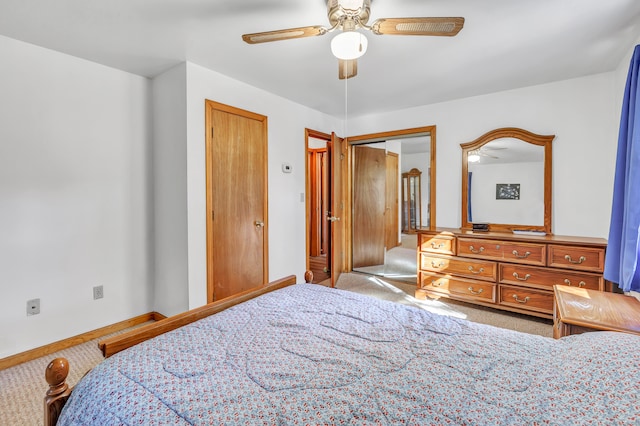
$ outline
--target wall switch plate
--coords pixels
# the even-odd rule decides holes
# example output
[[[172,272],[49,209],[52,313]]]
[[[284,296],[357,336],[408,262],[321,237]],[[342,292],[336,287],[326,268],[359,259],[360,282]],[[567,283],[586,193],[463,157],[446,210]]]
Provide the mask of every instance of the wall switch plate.
[[[93,287],[93,296],[94,300],[100,299],[104,297],[103,288],[102,284],[101,286],[97,286]]]
[[[26,307],[27,315],[28,316],[36,315],[40,313],[40,298],[36,299],[28,300],[27,303]]]

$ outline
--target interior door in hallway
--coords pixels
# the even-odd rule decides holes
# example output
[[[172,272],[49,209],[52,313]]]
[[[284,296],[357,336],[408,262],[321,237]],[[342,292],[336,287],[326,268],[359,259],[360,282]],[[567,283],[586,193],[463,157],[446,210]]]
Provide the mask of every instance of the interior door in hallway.
[[[206,105],[206,161],[207,193],[207,298],[208,302],[222,299],[246,290],[268,284],[267,159],[267,117],[207,100]]]

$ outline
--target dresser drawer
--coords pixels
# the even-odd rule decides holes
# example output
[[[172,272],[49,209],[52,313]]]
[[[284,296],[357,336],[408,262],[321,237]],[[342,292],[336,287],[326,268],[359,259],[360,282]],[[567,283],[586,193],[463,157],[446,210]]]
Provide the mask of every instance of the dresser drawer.
[[[428,234],[419,234],[419,246],[418,250],[420,251],[450,255],[455,255],[455,237],[447,235],[437,234],[438,235]]]
[[[492,240],[485,240],[465,238],[458,238],[457,247],[457,252],[459,256],[512,262],[535,265],[545,266],[546,262],[546,244],[527,243]]]
[[[481,282],[460,278],[425,272],[419,272],[419,289],[427,291],[461,297],[470,300],[477,300],[485,302],[495,302],[496,292],[496,285],[488,282]]]
[[[499,264],[499,283],[538,287],[542,289],[552,290],[553,285],[565,285],[596,290],[603,290],[604,286],[604,280],[601,275],[595,274],[575,272],[571,271],[512,264]]]
[[[499,285],[499,304],[548,314],[552,314],[553,312],[554,297],[552,292],[531,289],[513,286]]]
[[[605,252],[604,248],[579,247],[573,246],[549,245],[549,253],[548,266],[555,267],[572,269],[598,272],[602,272],[604,268],[604,264]]]
[[[474,239],[459,237],[457,240],[457,252],[459,256],[496,260],[502,260],[503,253],[502,246],[502,241]]]
[[[420,253],[420,270],[436,272],[461,276],[476,279],[492,281],[496,281],[497,277],[497,264],[494,262],[481,260],[469,259],[447,256],[441,256],[424,253]]]

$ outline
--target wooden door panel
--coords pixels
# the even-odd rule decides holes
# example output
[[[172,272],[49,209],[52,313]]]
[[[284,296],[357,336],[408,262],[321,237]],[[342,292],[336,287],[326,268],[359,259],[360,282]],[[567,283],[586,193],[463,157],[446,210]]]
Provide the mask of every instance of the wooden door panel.
[[[384,149],[379,149],[362,146],[356,146],[354,150],[354,163],[353,180],[359,184],[354,186],[353,193],[354,214],[353,221],[353,255],[353,268],[384,264],[385,228],[384,214],[385,206],[386,154]]]
[[[334,288],[341,274],[345,267],[345,245],[344,230],[345,226],[344,191],[344,176],[346,176],[347,163],[345,160],[346,145],[343,139],[338,137],[332,132],[331,140],[328,144],[329,152],[329,163],[328,167],[329,171],[329,195],[331,211],[330,218],[335,219],[330,222],[329,256],[330,260],[329,268],[331,272],[331,284]]]
[[[208,301],[218,300],[264,284],[268,283],[267,262],[267,170],[266,117],[231,108],[215,109],[218,104],[212,103],[208,107],[209,140],[207,154],[207,198],[209,210],[207,239],[208,253]]]

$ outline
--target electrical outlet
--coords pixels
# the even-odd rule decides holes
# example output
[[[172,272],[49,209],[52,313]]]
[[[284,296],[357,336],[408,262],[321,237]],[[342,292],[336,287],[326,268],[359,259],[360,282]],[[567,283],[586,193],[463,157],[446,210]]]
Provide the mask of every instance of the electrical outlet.
[[[28,300],[27,303],[26,307],[27,315],[28,316],[36,315],[40,313],[40,298],[36,299]]]
[[[93,296],[94,300],[100,299],[104,297],[103,288],[102,284],[101,286],[97,286],[93,287]]]

